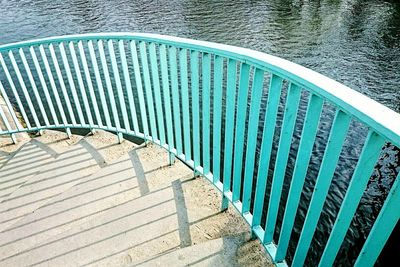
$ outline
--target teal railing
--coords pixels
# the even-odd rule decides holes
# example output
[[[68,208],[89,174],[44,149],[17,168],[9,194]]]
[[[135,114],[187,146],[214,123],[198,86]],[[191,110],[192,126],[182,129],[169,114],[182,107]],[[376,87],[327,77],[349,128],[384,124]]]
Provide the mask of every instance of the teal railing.
[[[0,117],[3,122],[0,134],[14,135],[19,132],[39,131],[45,129],[65,129],[69,136],[72,128],[99,129],[116,132],[120,141],[124,135],[138,137],[159,145],[184,162],[196,172],[207,178],[223,195],[223,209],[231,202],[249,224],[277,265],[284,265],[301,195],[322,115],[326,109],[334,112],[328,139],[311,198],[292,261],[292,266],[301,266],[305,261],[345,142],[351,122],[356,122],[367,127],[367,133],[353,174],[319,262],[320,267],[333,265],[385,142],[400,146],[400,115],[370,99],[324,76],[290,62],[263,53],[241,48],[212,43],[151,34],[109,33],[64,36],[10,44],[0,46],[0,92],[5,101],[5,110],[0,108]],[[355,266],[373,266],[400,216],[399,178],[397,177],[355,262]],[[285,203],[281,201],[289,155],[292,148],[292,138],[298,124],[297,119],[302,114],[303,118],[299,133],[300,140],[296,151],[294,167]],[[280,207],[285,207],[281,225],[277,229],[277,218]],[[268,176],[272,177],[269,187]]]

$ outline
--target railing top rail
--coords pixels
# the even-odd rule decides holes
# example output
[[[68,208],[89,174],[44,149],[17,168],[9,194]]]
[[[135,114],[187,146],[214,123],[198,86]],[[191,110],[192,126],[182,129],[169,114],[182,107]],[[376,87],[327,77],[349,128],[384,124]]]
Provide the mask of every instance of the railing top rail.
[[[105,39],[120,39],[154,42],[177,46],[183,48],[218,54],[245,62],[259,68],[266,69],[302,86],[311,90],[316,94],[321,96],[339,106],[343,111],[347,112],[390,140],[396,145],[400,145],[400,115],[394,111],[358,92],[340,83],[309,69],[284,59],[261,52],[249,49],[228,45],[210,42],[156,34],[142,33],[111,33],[97,33],[59,36],[19,42],[4,45],[0,45],[0,52],[26,47],[43,44],[70,41],[83,41]]]

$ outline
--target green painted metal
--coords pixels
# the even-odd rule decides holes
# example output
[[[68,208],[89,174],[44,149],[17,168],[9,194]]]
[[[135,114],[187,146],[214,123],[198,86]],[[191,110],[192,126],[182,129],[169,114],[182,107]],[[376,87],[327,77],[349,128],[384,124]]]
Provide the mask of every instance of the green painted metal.
[[[301,91],[299,87],[292,83],[289,88],[282,126],[280,136],[279,144],[275,166],[273,173],[271,193],[270,194],[268,209],[268,213],[266,219],[266,227],[264,239],[264,243],[268,243],[272,242],[277,218],[283,183],[287,165],[296,118],[297,111],[299,103]]]
[[[181,94],[182,104],[183,126],[184,148],[185,160],[187,161],[192,159],[191,145],[190,122],[189,100],[188,69],[188,53],[186,49],[181,49],[179,52],[179,64],[180,74]]]
[[[41,126],[36,113],[35,108],[34,108],[30,97],[26,87],[22,76],[18,66],[16,62],[13,54],[11,50],[8,54],[11,61],[11,63],[17,76],[18,81],[21,88],[26,101],[28,105],[29,109],[32,114],[32,116],[36,126],[40,127]]]
[[[42,44],[38,47],[44,64],[47,75],[47,79],[48,78],[50,82],[50,86],[52,90],[53,95],[56,101],[56,105],[61,116],[61,118],[63,125],[68,125],[65,112],[59,96],[57,86],[54,79],[47,57],[47,55]]]
[[[16,88],[13,80],[11,76],[7,66],[1,53],[0,54],[0,62],[4,72],[6,76],[10,86],[13,94],[20,110],[25,123],[26,123],[28,129],[32,128],[27,116],[19,95]]]
[[[133,94],[133,90],[130,77],[127,61],[124,45],[124,43],[121,39],[118,43],[119,50],[124,78],[125,84],[125,89],[127,94],[130,112],[132,119],[133,128],[135,133],[140,133],[139,128],[136,109],[135,102]]]
[[[80,67],[76,53],[75,48],[75,46],[73,42],[69,42],[69,49],[75,71],[75,76],[77,79],[81,97],[82,97],[84,109],[87,117],[88,117],[88,123],[90,128],[94,128],[94,124],[91,111],[88,100],[86,92],[86,89],[84,84]],[[106,75],[105,73],[106,81],[110,79],[109,78],[108,72]]]
[[[96,82],[97,88],[100,98],[101,106],[103,115],[104,115],[105,120],[105,124],[102,122],[103,123],[98,126],[102,126],[111,127],[111,119],[109,114],[109,110],[107,104],[103,85],[102,80],[100,76],[100,72],[99,70],[97,58],[94,49],[93,43],[94,42],[90,41],[88,43],[88,47],[92,65],[94,71]]]
[[[210,94],[211,72],[211,55],[207,53],[203,53],[202,58],[202,134],[202,142],[203,152],[202,159],[203,171],[204,175],[208,175],[210,171],[210,112],[209,114],[210,106]]]
[[[354,173],[344,199],[328,241],[319,264],[319,266],[330,266],[334,264],[335,257],[338,253],[341,244],[346,234],[357,208],[365,189],[373,171],[385,141],[382,137],[373,132],[370,131],[366,142],[358,162]]]
[[[199,95],[199,52],[195,51],[190,51],[190,60],[191,82],[191,87],[192,99],[191,103],[192,109],[192,132],[193,132],[192,136],[193,144],[201,144],[200,143],[200,118]],[[193,152],[194,170],[200,165],[200,145],[195,145],[193,148]]]
[[[107,60],[105,54],[104,46],[102,41],[101,40],[98,42],[98,46],[104,77],[104,78],[106,82],[106,86],[108,97],[108,101],[109,101],[111,105],[112,117],[114,121],[114,123],[118,133],[121,131],[120,120],[115,101],[115,99],[112,85],[109,72]]]
[[[258,237],[277,266],[286,266],[285,260],[305,178],[325,102],[331,103],[337,110],[292,265],[301,266],[305,261],[339,158],[351,120],[357,120],[369,128],[369,133],[335,223],[330,234],[319,266],[331,266],[334,262],[384,142],[400,145],[400,115],[332,80],[295,64],[263,53],[237,47],[152,34],[124,33],[109,33],[55,37],[0,46],[0,92],[6,104],[0,108],[0,120],[4,122],[0,134],[10,135],[16,142],[14,133],[52,129],[65,129],[69,136],[72,129],[101,129],[115,132],[121,142],[124,135],[135,136],[154,143],[168,150],[171,164],[177,158],[192,168],[195,174],[204,175],[223,195],[223,210],[231,202],[251,226],[254,235]],[[399,174],[356,262],[356,266],[372,266],[376,260],[400,216],[397,206],[399,201]],[[280,203],[297,114],[301,92],[306,92],[309,98],[294,169],[286,203]],[[275,135],[278,110],[281,105],[284,112],[274,170],[269,170]],[[279,239],[275,240],[277,215],[280,208],[285,208]],[[260,118],[262,99],[268,90],[265,116]],[[272,177],[270,193],[267,189],[268,177]],[[269,86],[264,85],[264,76],[270,77]],[[23,123],[18,122],[18,114],[22,115]],[[40,52],[40,60],[36,55],[35,49]],[[280,100],[287,94],[285,104]],[[23,52],[29,49],[30,58]],[[285,95],[286,84],[290,84]],[[265,217],[265,226],[261,221]],[[68,51],[63,47],[68,44]]]
[[[212,148],[213,156],[212,155],[213,162],[213,182],[216,183],[220,180],[220,163],[221,153],[220,155],[221,149],[221,128],[222,106],[222,96],[223,90],[222,86],[223,74],[223,58],[219,56],[215,56],[214,65],[214,75],[213,98],[213,129],[212,133],[213,139],[213,150]]]
[[[63,62],[65,70],[66,70],[67,77],[70,89],[78,115],[79,119],[79,124],[84,125],[86,124],[80,103],[72,74],[70,67],[69,61],[67,56],[65,48],[63,43],[60,43],[59,47]],[[51,105],[50,108],[52,112],[53,118],[57,116],[53,115],[54,111],[54,108],[52,108],[52,103],[50,102]],[[33,57],[34,51],[32,48],[31,52]],[[40,70],[40,66],[38,66],[37,68],[38,72]],[[45,93],[47,90],[46,88]]]
[[[247,141],[246,156],[244,176],[243,192],[242,203],[243,203],[242,214],[250,212],[251,197],[253,181],[255,160],[255,153],[257,142],[258,127],[259,121],[260,106],[263,89],[264,72],[259,69],[255,69],[251,92],[251,101],[249,117]]]
[[[153,90],[152,90],[148,60],[147,46],[145,42],[140,42],[139,44],[139,48],[141,57],[141,61],[143,74],[145,90],[145,97],[147,101],[147,109],[150,122],[150,126],[151,136],[153,141],[158,140],[158,138],[156,120],[154,109]]]
[[[181,120],[180,101],[178,85],[178,81],[177,58],[176,47],[169,47],[169,55],[170,71],[171,81],[172,99],[173,109],[172,114],[173,112],[174,130],[174,135],[176,154],[181,155],[183,151],[182,144],[182,137]]]
[[[260,225],[265,199],[265,194],[268,174],[268,170],[270,161],[270,155],[272,150],[273,140],[274,131],[276,126],[276,121],[282,84],[283,79],[275,75],[271,75],[270,82],[267,105],[267,110],[265,114],[264,124],[261,148],[260,159],[260,163],[258,169],[256,189],[254,204],[252,227],[256,227]]]
[[[64,101],[67,106],[68,112],[69,117],[71,118],[71,123],[76,125],[76,121],[74,113],[69,96],[67,90],[65,86],[64,79],[61,72],[58,62],[53,45],[51,44],[50,43],[49,48],[54,66],[56,71],[56,72],[65,101]],[[39,98],[37,97],[37,99],[41,99]],[[45,110],[41,111],[44,112],[44,111]],[[43,108],[42,106],[41,109]]]
[[[36,100],[39,106],[40,111],[43,118],[46,126],[48,126],[50,125],[46,112],[44,108],[43,103],[39,94],[37,86],[32,74],[31,70],[26,59],[26,57],[23,49],[19,49],[19,53],[29,80],[32,89]],[[69,99],[66,101],[70,102]],[[55,66],[58,67],[58,64]]]
[[[160,89],[160,83],[157,57],[155,44],[150,42],[149,47],[150,58],[151,70],[152,77],[155,102],[156,114],[158,129],[159,139],[162,145],[166,144],[165,143],[164,117],[163,115],[162,106],[162,99]]]
[[[133,64],[134,69],[135,79],[139,101],[141,118],[141,122],[143,126],[143,132],[146,140],[148,139],[149,133],[147,118],[147,110],[145,104],[142,81],[141,77],[139,61],[138,60],[138,55],[137,53],[136,42],[131,40],[130,45]]]
[[[0,129],[0,133],[6,133],[11,130],[11,126],[10,123],[7,118],[2,108],[0,108],[0,117],[4,123],[5,129]],[[1,88],[3,86],[1,85],[0,85]]]
[[[250,67],[247,63],[242,63],[241,66],[239,80],[239,84],[238,101],[236,119],[235,136],[234,157],[233,176],[233,180],[232,201],[239,201],[240,196],[242,167],[243,163],[243,148],[244,142],[245,126],[247,107],[247,102],[249,87],[249,83]]]
[[[124,125],[122,128],[128,131],[131,129],[128,117],[125,101],[123,90],[118,67],[114,49],[113,41],[109,39],[108,44],[109,55],[111,59],[111,63],[114,76],[115,80],[115,84],[117,89],[117,97],[119,105],[119,110],[121,111]]]
[[[299,202],[307,171],[311,156],[312,150],[317,132],[319,120],[323,105],[323,99],[315,95],[311,95],[309,99],[308,106],[300,142],[296,159],[296,162],[292,177],[288,198],[286,203],[284,216],[275,259],[276,262],[282,262],[285,258],[292,231]]]
[[[351,119],[349,116],[340,110],[338,110],[335,117],[331,130],[329,138],[321,166],[319,172],[314,190],[304,224],[293,260],[293,265],[298,266],[303,265],[313,237],[328,191],[343,145]]]
[[[166,46],[161,44],[160,49],[160,61],[161,67],[162,85],[164,104],[164,108],[166,124],[167,132],[167,137],[168,149],[171,150],[174,148],[173,127],[171,108],[170,95],[170,89],[168,69],[167,50]]]
[[[13,120],[14,125],[16,125],[17,131],[22,131],[22,127],[21,126],[11,103],[2,83],[0,82],[0,92],[7,106],[8,112],[11,116]],[[13,130],[9,130],[10,134],[12,131]],[[8,120],[3,120],[6,121],[8,122]],[[7,124],[9,125],[9,123],[4,123]],[[11,129],[11,126],[10,127]]]
[[[227,74],[226,107],[225,130],[224,164],[223,173],[223,191],[224,195],[231,193],[232,175],[232,163],[233,155],[232,155],[234,140],[235,111],[236,91],[237,91],[236,86],[237,61],[229,59],[227,65]],[[223,208],[227,208],[228,202],[225,202]]]
[[[81,60],[82,63],[85,76],[90,98],[90,102],[93,107],[95,114],[96,120],[96,124],[99,125],[103,125],[99,110],[92,82],[87,62],[86,56],[82,42],[80,42],[82,41],[78,42],[78,47]]]
[[[400,210],[398,204],[400,201],[400,174],[398,174],[396,179],[386,200],[384,205],[381,210],[367,239],[359,255],[355,264],[356,267],[367,266],[373,266],[377,259],[385,244],[394,228],[398,222],[400,218]]]

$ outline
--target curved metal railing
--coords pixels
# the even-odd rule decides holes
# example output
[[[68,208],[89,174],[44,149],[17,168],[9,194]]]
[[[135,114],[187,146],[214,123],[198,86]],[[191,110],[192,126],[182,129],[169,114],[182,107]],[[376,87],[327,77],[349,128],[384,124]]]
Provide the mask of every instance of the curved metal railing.
[[[213,183],[223,194],[223,208],[227,208],[228,200],[241,213],[277,265],[284,265],[304,183],[318,132],[323,122],[329,120],[328,137],[308,208],[291,264],[299,267],[305,262],[329,189],[352,123],[365,126],[366,132],[352,177],[319,262],[320,267],[333,265],[385,142],[400,146],[400,115],[372,100],[324,76],[285,60],[247,49],[212,43],[151,34],[125,33],[107,33],[64,36],[17,43],[0,46],[0,92],[5,101],[4,110],[0,107],[1,134],[11,134],[48,129],[66,129],[68,136],[73,128],[100,129],[116,132],[120,139],[125,135],[135,136],[160,145]],[[397,178],[355,262],[355,266],[372,266],[400,217],[399,177]],[[287,174],[288,158],[294,153],[294,170]],[[277,219],[282,206],[284,213],[278,228]],[[299,140],[296,148],[292,139],[297,133]],[[286,185],[287,191],[284,198],[281,193]]]

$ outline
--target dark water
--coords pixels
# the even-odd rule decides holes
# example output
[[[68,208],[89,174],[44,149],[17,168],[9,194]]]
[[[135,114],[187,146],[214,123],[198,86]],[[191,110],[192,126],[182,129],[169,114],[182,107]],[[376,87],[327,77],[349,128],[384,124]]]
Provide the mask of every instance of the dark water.
[[[152,32],[217,42],[246,47],[276,55],[303,65],[341,82],[362,93],[399,112],[400,106],[400,4],[395,1],[363,0],[331,0],[321,1],[289,0],[249,1],[103,1],[0,1],[0,44],[48,36],[92,32],[125,31]],[[370,182],[335,265],[350,265],[363,243],[399,168],[399,149],[387,144],[382,153],[380,161]],[[306,265],[312,265],[321,255],[321,248],[326,242],[326,236],[334,220],[351,176],[365,136],[365,129],[354,122],[343,152],[319,225]],[[302,198],[306,204],[311,195],[327,136],[329,132],[332,115],[328,109],[323,118]],[[288,258],[289,262],[301,229],[301,224],[307,210],[307,205],[302,205],[299,209]],[[379,263],[384,266],[396,250],[400,252],[399,229],[396,234],[392,235],[389,245]],[[293,165],[296,145],[299,141],[297,136],[293,142],[294,150],[289,161],[289,166]],[[300,132],[301,128],[297,126],[296,131]],[[286,181],[286,189],[290,181]]]

